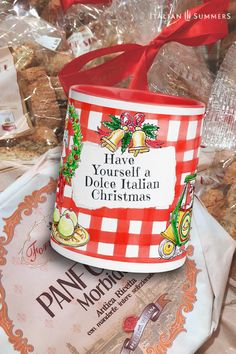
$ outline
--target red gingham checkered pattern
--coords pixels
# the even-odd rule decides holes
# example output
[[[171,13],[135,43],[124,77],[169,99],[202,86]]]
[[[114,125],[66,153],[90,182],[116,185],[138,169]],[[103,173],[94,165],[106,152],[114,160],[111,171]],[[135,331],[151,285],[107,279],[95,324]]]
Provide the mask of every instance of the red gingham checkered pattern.
[[[70,209],[74,210],[78,215],[78,222],[90,233],[90,242],[85,246],[76,248],[64,247],[72,251],[94,257],[119,261],[123,261],[148,263],[165,262],[163,259],[155,259],[158,252],[158,247],[163,237],[159,234],[167,228],[170,214],[174,209],[183,190],[185,177],[196,172],[199,156],[199,149],[203,119],[203,115],[186,116],[153,114],[147,113],[145,121],[153,124],[157,124],[160,128],[158,132],[158,140],[165,143],[165,147],[174,145],[176,152],[176,174],[175,197],[173,203],[169,209],[163,210],[151,208],[143,209],[114,209],[102,208],[94,210],[78,208],[72,200],[72,188],[68,185],[65,186],[64,195],[63,210]],[[100,138],[97,132],[97,127],[100,127],[102,121],[108,120],[108,114],[113,114],[119,117],[124,110],[102,107],[85,103],[81,103],[72,99],[70,103],[74,105],[80,117],[81,130],[83,137],[83,142],[87,141],[100,144]],[[68,127],[69,144],[65,151],[69,154],[73,141],[73,131]],[[183,253],[173,260],[177,260],[185,256]],[[134,115],[136,112],[129,111]]]

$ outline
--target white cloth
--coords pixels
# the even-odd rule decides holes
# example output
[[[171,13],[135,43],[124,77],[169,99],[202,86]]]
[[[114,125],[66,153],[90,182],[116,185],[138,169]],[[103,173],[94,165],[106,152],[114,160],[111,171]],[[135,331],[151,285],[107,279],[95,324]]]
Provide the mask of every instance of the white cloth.
[[[70,353],[72,349],[68,350],[68,343],[72,343],[80,354],[92,353],[102,354],[106,352],[119,354],[123,342],[130,334],[124,333],[122,323],[127,316],[133,314],[140,315],[145,304],[152,302],[160,295],[160,290],[171,294],[174,286],[183,295],[176,281],[179,275],[184,274],[183,269],[168,273],[156,275],[143,286],[141,290],[132,296],[132,301],[119,308],[116,314],[106,321],[105,325],[98,328],[93,336],[87,335],[89,329],[99,321],[96,311],[103,306],[103,302],[115,297],[115,292],[130,279],[142,280],[146,275],[125,274],[121,281],[116,284],[113,289],[106,293],[102,299],[87,311],[81,308],[76,301],[70,304],[63,302],[63,311],[54,300],[53,309],[57,315],[52,319],[46,312],[35,300],[43,291],[47,291],[50,285],[56,285],[56,279],[65,277],[65,273],[74,263],[58,255],[49,248],[42,255],[38,256],[37,264],[28,262],[23,251],[24,247],[30,239],[46,243],[50,233],[47,227],[54,204],[55,198],[52,194],[49,198],[36,207],[34,212],[28,216],[23,214],[16,228],[12,241],[7,247],[6,265],[0,266],[0,270],[2,274],[2,283],[6,291],[6,299],[10,316],[16,328],[22,328],[24,335],[35,348],[35,353],[40,354],[50,353],[63,354]],[[193,303],[193,308],[188,312],[183,312],[185,319],[184,326],[185,330],[178,334],[172,345],[168,350],[168,354],[194,354],[210,336],[217,326],[219,318],[230,266],[235,247],[235,243],[225,231],[208,213],[199,201],[195,199],[192,224],[191,243],[194,249],[193,259],[199,271],[196,282],[196,298],[188,300]],[[58,174],[58,163],[61,154],[57,149],[44,155],[34,167],[3,192],[0,197],[0,236],[5,234],[4,228],[6,221],[16,210],[18,206],[26,197],[49,183],[50,178],[56,179]],[[137,353],[144,353],[146,348],[154,341],[158,342],[159,335],[166,321],[171,321],[172,311],[175,304],[173,301],[156,323],[149,323],[143,334]],[[77,265],[77,272],[84,272],[84,280],[87,285],[86,292],[96,287],[99,278],[91,276],[82,265]],[[1,353],[8,354],[18,353],[13,348],[4,332],[0,326]],[[32,226],[38,222],[32,235]],[[94,344],[101,348],[95,351]],[[22,296],[16,293],[22,289]],[[45,220],[40,226],[40,219]],[[102,277],[107,276],[105,270]]]

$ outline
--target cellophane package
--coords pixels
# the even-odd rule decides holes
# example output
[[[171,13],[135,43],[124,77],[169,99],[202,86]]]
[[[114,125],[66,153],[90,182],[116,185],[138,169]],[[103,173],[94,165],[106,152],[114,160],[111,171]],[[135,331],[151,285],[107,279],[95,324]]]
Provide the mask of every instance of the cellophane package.
[[[201,200],[210,213],[225,229],[231,236],[232,238],[236,240],[236,155],[235,151],[225,150],[216,151],[211,155],[213,156],[211,162],[207,167],[207,168],[200,172],[201,177],[198,186],[198,194]],[[236,257],[234,257],[231,274],[232,278],[236,281]]]
[[[149,86],[151,91],[199,99],[204,102],[208,101],[213,80],[213,75],[208,67],[207,61],[208,57],[206,48],[196,48],[188,47],[175,43],[169,43],[162,48],[158,54],[154,63],[149,73]],[[114,0],[108,11],[114,13],[117,20],[117,30],[120,38],[125,42],[132,42],[144,45],[148,43],[160,33],[162,29],[176,19],[178,14],[197,4],[196,2],[186,4],[184,1],[179,1],[147,0],[149,1],[134,0],[130,1],[126,0]]]
[[[43,154],[47,149],[60,144],[63,131],[67,100],[58,79],[58,73],[63,66],[73,58],[71,51],[66,41],[64,32],[40,18],[36,9],[29,4],[27,6],[17,2],[13,4],[4,1],[0,6],[0,14],[1,18],[0,25],[0,86],[1,90],[0,105],[0,159],[6,159],[31,160]]]
[[[207,146],[211,146],[222,149],[236,149],[236,109],[235,111],[236,103],[236,67],[234,58],[236,53],[236,44],[234,43],[229,49],[217,75],[216,79],[212,88],[205,118],[205,126],[203,136],[203,144]]]

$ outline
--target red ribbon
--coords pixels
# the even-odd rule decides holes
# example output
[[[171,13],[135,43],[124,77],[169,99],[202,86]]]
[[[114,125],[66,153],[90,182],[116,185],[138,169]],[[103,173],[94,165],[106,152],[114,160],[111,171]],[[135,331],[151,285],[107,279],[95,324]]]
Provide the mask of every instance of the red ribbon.
[[[97,131],[101,138],[106,137],[110,135],[110,132],[107,132],[103,130],[98,127],[97,126]]]
[[[133,119],[132,115],[128,112],[123,112],[125,113],[122,113],[120,117],[121,124],[124,128],[124,126],[128,126],[132,125]]]
[[[137,113],[133,116],[128,112],[123,112],[120,117],[121,125],[124,126],[129,126],[134,128],[138,126],[141,126],[142,124],[145,120],[145,115],[142,113]]]
[[[130,44],[122,44],[96,50],[85,54],[75,59],[64,67],[61,71],[59,75],[60,80],[65,91],[68,95],[69,89],[72,85],[87,84],[109,86],[113,86],[128,77],[133,76],[130,87],[134,89],[148,89],[147,74],[158,52],[163,45],[170,42],[177,42],[189,46],[209,45],[226,36],[228,32],[228,27],[227,20],[223,19],[223,15],[227,10],[229,4],[229,0],[211,0],[188,11],[188,15],[190,14],[191,20],[187,19],[183,16],[173,22],[167,27],[152,41],[148,45]],[[116,53],[120,53],[119,55],[102,64],[92,68],[83,70],[84,66],[92,60],[97,59],[106,55],[110,55]]]
[[[58,180],[58,190],[56,198],[57,203],[60,207],[63,203],[64,199],[64,193],[65,185],[66,181],[65,178],[62,173],[61,173]]]
[[[133,126],[136,127],[141,127],[145,120],[145,115],[142,113],[136,113],[133,118]]]
[[[61,0],[61,5],[64,11],[67,11],[72,5],[77,4],[92,4],[90,5],[102,4],[106,5],[110,4],[111,0]]]
[[[158,141],[159,140],[154,140],[146,139],[146,143],[149,147],[154,148],[160,148],[166,143],[162,142]]]

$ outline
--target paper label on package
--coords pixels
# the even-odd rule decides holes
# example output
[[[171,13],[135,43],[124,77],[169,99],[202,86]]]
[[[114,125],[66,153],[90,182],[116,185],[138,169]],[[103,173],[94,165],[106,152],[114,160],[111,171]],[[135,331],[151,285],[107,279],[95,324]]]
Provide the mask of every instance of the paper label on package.
[[[73,33],[68,39],[68,42],[71,47],[73,53],[75,57],[77,57],[90,51],[93,35],[92,31],[89,28],[85,27],[82,31]]]
[[[105,207],[112,208],[145,208],[158,207],[164,209],[168,209],[173,202],[175,189],[176,177],[176,155],[174,147],[168,147],[160,149],[152,149],[146,154],[141,154],[137,157],[133,157],[127,152],[120,154],[112,154],[93,143],[88,142],[84,142],[82,150],[80,166],[76,171],[72,181],[73,199],[77,206],[93,209]]]
[[[0,111],[0,117],[1,121],[8,123],[14,123],[15,119],[14,121],[14,116],[13,112],[9,110],[10,111]]]
[[[56,51],[61,42],[61,39],[56,37],[46,36],[48,35],[44,35],[40,36],[35,39],[37,43],[46,48],[50,50]]]
[[[29,124],[28,126],[27,120],[23,112],[22,102],[20,94],[19,87],[17,81],[17,73],[14,65],[14,61],[10,51],[8,48],[0,48],[0,86],[1,90],[0,101],[0,139],[3,139],[12,137],[19,133],[23,132],[29,129]]]

